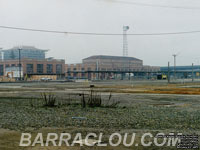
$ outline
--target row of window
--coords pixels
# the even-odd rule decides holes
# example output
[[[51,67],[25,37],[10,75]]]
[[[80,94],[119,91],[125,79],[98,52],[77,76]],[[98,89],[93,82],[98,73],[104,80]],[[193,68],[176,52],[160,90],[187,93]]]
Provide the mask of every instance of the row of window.
[[[77,69],[78,68],[73,68],[73,71],[76,71]],[[81,71],[84,71],[85,69],[86,68],[81,68]],[[66,69],[69,71],[71,71],[71,68]],[[91,70],[91,68],[87,68],[87,70]]]
[[[26,67],[27,73],[30,74],[34,73],[34,69],[33,64],[27,64]],[[46,67],[46,73],[48,74],[52,74],[53,72],[53,64],[47,64]],[[44,65],[42,64],[37,64],[37,73],[40,74],[44,73]],[[61,74],[62,72],[62,64],[56,64],[56,72],[57,74]],[[0,74],[1,76],[4,75],[4,67],[1,63],[0,68]],[[19,65],[11,64],[11,67],[15,67]],[[10,65],[8,64],[4,65],[7,67],[10,67]]]
[[[132,68],[124,67],[125,68],[121,67],[123,68],[106,68],[108,69],[104,68],[99,68],[99,71],[114,70],[112,71],[135,71],[136,68]],[[71,68],[68,68],[67,71],[70,72],[71,70]],[[87,68],[87,71],[91,71],[91,68]],[[73,68],[73,71],[76,71],[77,69],[78,68]],[[84,71],[86,69],[82,68],[81,71]],[[94,69],[97,70],[97,68]]]
[[[44,65],[42,64],[37,64],[37,73],[41,74],[44,73]],[[47,64],[46,67],[46,73],[49,74],[53,73],[53,64]],[[26,69],[27,69],[27,73],[29,74],[33,73],[33,64],[27,64]],[[62,72],[62,64],[56,64],[56,72],[57,74],[61,74]]]

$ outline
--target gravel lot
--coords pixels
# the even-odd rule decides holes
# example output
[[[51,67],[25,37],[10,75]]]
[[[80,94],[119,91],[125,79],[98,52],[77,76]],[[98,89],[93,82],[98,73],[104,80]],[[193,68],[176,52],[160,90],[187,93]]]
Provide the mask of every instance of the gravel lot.
[[[185,84],[168,85],[164,82],[154,82],[150,83],[140,82],[130,82],[108,82],[102,83],[98,82],[94,83],[16,83],[0,84],[0,129],[8,129],[19,133],[24,131],[35,132],[43,128],[62,129],[73,128],[78,130],[84,128],[90,130],[103,131],[108,134],[111,131],[129,131],[133,130],[141,132],[146,131],[170,131],[188,133],[199,133],[200,129],[200,95],[196,94],[171,94],[159,93],[161,91],[169,91],[169,89],[175,89],[187,88],[188,91],[197,92],[200,88],[198,84],[192,85],[191,83]],[[89,88],[90,84],[94,84],[95,86],[94,90],[101,94],[103,106],[92,108],[90,107],[82,108],[81,103],[81,97],[79,94],[85,94],[87,99],[87,94],[89,94],[91,89]],[[41,97],[41,93],[53,93],[56,98],[56,107],[43,107],[44,101]],[[120,102],[116,107],[107,107],[106,104],[108,103]],[[4,143],[4,149],[6,143],[1,141],[5,132],[0,135],[0,142]],[[73,117],[84,117],[84,120],[73,119]],[[146,91],[159,91],[157,93],[154,92],[150,93]],[[111,92],[111,100],[109,100],[110,94]]]

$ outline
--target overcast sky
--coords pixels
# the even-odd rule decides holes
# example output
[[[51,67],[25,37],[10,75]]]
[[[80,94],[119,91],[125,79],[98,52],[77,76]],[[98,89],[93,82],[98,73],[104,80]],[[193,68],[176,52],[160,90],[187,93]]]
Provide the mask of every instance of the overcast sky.
[[[187,31],[200,30],[200,9],[184,9],[156,7],[140,6],[128,4],[118,3],[114,0],[0,0],[0,26],[11,26],[29,28],[64,31],[85,32],[110,33],[122,33],[122,26],[127,24],[130,28],[129,33],[150,33]],[[28,45],[43,49],[50,49],[48,56],[65,59],[67,63],[79,63],[82,59],[91,55],[122,55],[122,36],[99,36],[77,35],[58,34],[35,32],[0,29],[0,47],[5,48],[10,48],[19,45]],[[169,60],[172,66],[173,64],[173,59],[172,54],[181,52],[177,59],[177,65],[191,65],[193,61],[196,64],[200,65],[200,33],[195,34],[176,35],[154,36],[128,36],[129,56],[135,57],[143,60],[145,65],[165,66]],[[155,4],[175,6],[196,7],[200,7],[200,0],[134,0],[136,2],[140,2],[150,4]],[[133,1],[133,0],[120,0],[123,1]]]

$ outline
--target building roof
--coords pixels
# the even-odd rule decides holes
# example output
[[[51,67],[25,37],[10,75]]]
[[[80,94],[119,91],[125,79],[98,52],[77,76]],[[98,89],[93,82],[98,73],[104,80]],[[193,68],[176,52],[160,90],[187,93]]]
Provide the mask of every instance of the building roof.
[[[134,57],[120,56],[115,56],[101,55],[95,55],[88,57],[82,60],[95,59],[117,59],[117,60],[121,59],[132,60],[136,60],[141,61],[141,60]]]
[[[15,46],[15,47],[8,49],[4,50],[4,49],[1,50],[0,48],[0,51],[3,51],[4,53],[4,51],[17,50],[20,48],[22,50],[26,50],[37,51],[41,51],[46,52],[49,50],[44,50],[36,48],[33,46]]]
[[[176,70],[179,71],[192,71],[192,68],[194,71],[199,70],[200,70],[200,65],[194,65],[193,68],[191,64],[190,66],[176,66]],[[168,71],[168,67],[166,66],[162,67],[160,67],[161,71]],[[174,70],[174,66],[170,66],[169,68],[171,72],[172,71]]]

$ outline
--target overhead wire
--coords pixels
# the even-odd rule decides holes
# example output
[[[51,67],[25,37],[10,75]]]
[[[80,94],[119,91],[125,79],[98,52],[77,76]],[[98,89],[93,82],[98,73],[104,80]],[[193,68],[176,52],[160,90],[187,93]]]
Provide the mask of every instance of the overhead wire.
[[[135,1],[129,1],[115,0],[99,0],[97,1],[102,1],[112,3],[118,3],[127,4],[140,6],[153,7],[168,8],[177,9],[181,9],[196,10],[200,10],[200,7],[191,7],[181,6],[177,6],[165,5],[157,4],[143,3]]]
[[[122,33],[105,33],[89,32],[79,32],[65,31],[49,30],[41,29],[25,28],[20,27],[4,26],[0,26],[0,28],[16,30],[26,31],[39,32],[53,33],[60,34],[82,35],[86,35],[101,36],[121,36],[124,34]],[[136,33],[126,34],[129,36],[153,36],[170,35],[174,35],[187,34],[191,34],[200,33],[200,30],[195,30],[197,31],[189,31],[173,32],[168,32],[152,33]]]

